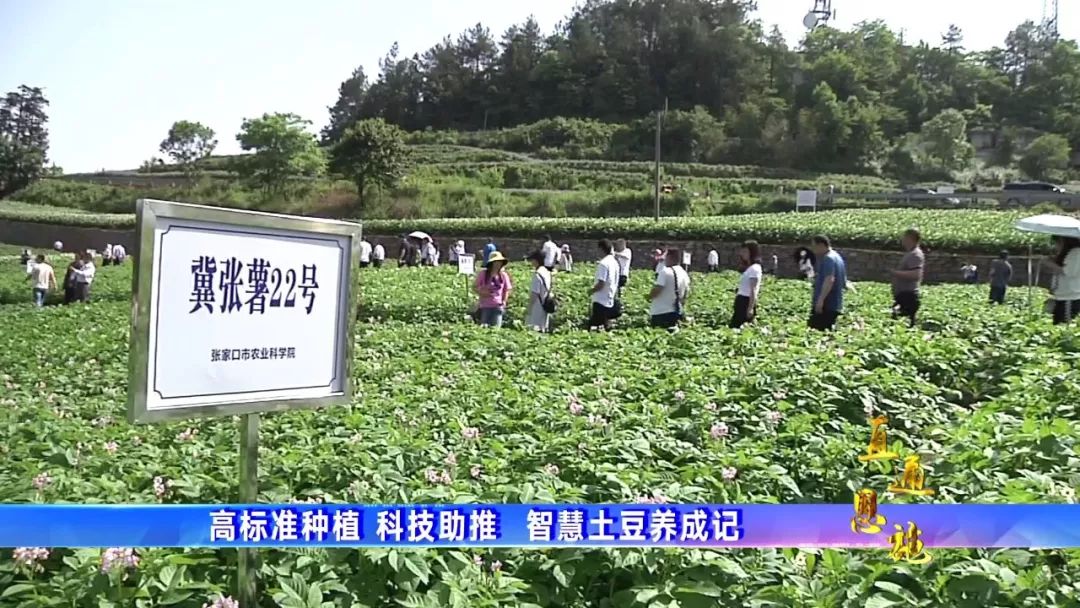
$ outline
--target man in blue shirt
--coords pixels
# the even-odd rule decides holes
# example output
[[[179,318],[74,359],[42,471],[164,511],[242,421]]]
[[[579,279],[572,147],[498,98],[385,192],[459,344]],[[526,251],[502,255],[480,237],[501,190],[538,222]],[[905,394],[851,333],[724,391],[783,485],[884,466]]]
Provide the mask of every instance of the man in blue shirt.
[[[497,250],[492,238],[487,239],[487,243],[483,249],[482,256],[483,256],[482,265],[486,267],[488,262],[489,256]]]
[[[847,285],[846,265],[841,256],[831,248],[831,244],[827,236],[819,235],[813,238],[812,247],[817,259],[817,265],[814,282],[812,309],[809,324],[811,328],[823,331],[832,330],[843,307],[843,293]]]

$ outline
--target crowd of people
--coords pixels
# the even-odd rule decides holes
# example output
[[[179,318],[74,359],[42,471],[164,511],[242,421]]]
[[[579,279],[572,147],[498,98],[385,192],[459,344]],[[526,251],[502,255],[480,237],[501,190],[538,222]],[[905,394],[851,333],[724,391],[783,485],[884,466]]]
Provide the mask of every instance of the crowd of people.
[[[793,254],[798,276],[813,283],[808,326],[823,331],[833,329],[844,310],[844,294],[855,287],[848,280],[846,262],[825,235],[816,236]],[[591,301],[586,327],[611,331],[623,314],[622,294],[630,278],[633,253],[624,238],[613,241],[603,239],[597,242],[598,262],[589,292]],[[683,251],[673,247],[652,251],[652,286],[647,296],[651,326],[676,331],[684,319],[691,286]],[[526,259],[533,269],[525,315],[525,326],[548,332],[559,305],[555,285],[556,272],[572,272],[573,262],[569,245],[558,246],[549,235]],[[474,290],[477,297],[472,317],[479,325],[501,328],[514,285],[506,267],[509,261],[490,238],[480,251],[480,271],[475,275]],[[1040,262],[1052,275],[1051,295],[1046,307],[1055,324],[1068,323],[1080,313],[1080,239],[1055,236],[1055,253]],[[903,233],[900,240],[904,253],[891,275],[893,301],[892,316],[915,327],[922,304],[921,288],[925,272],[926,256],[919,230],[911,228]],[[737,248],[740,276],[728,326],[736,329],[755,320],[765,274],[778,274],[778,257],[773,255],[769,269],[764,267],[759,244],[749,239]],[[403,235],[398,266],[439,265],[439,250],[433,239]],[[1003,304],[1013,272],[1007,251],[991,262],[989,302]],[[382,246],[363,242],[361,249],[361,266],[380,266],[386,254]],[[710,247],[706,259],[707,272],[720,271],[720,257],[715,247]],[[456,241],[450,250],[450,262],[456,264],[458,257],[466,253],[464,241]],[[966,281],[976,269],[967,263],[962,270]]]
[[[31,284],[32,302],[38,307],[44,307],[48,293],[63,288],[63,304],[79,302],[89,302],[91,294],[91,287],[96,277],[95,251],[91,250],[75,253],[66,269],[63,282],[58,284],[53,266],[49,263],[45,254],[35,254],[29,249],[24,249],[20,256],[20,262],[24,265],[27,279]],[[120,244],[107,244],[102,253],[102,266],[122,265],[127,257],[126,249]],[[58,241],[54,245],[54,250],[59,253],[63,252],[63,243]]]
[[[817,330],[831,330],[843,312],[845,292],[853,288],[847,277],[846,263],[825,235],[814,236],[809,247],[801,247],[793,254],[799,276],[814,283],[808,325]],[[630,279],[633,254],[625,239],[597,241],[598,258],[593,283],[589,292],[591,303],[586,324],[591,329],[611,330],[623,314],[622,294]],[[676,330],[684,319],[691,281],[682,249],[671,247],[652,251],[652,286],[647,296],[651,326]],[[548,235],[539,247],[525,258],[533,270],[525,313],[525,326],[547,332],[559,306],[555,286],[556,272],[573,272],[574,261],[568,244],[559,245]],[[44,254],[35,255],[27,248],[21,255],[35,306],[43,306],[49,292],[63,288],[63,303],[88,302],[96,273],[94,250],[76,253],[67,267],[61,284]],[[1071,322],[1080,312],[1080,238],[1054,237],[1055,252],[1040,262],[1052,276],[1050,294],[1046,308],[1056,325]],[[473,281],[476,300],[472,318],[483,326],[501,327],[514,283],[505,268],[509,262],[491,238],[481,250],[480,270]],[[915,326],[922,303],[921,293],[926,257],[919,230],[909,228],[900,238],[904,254],[892,274],[893,316]],[[772,256],[770,270],[764,268],[759,243],[748,239],[738,249],[739,279],[729,324],[734,329],[755,321],[764,275],[778,273],[778,256]],[[403,235],[398,266],[439,266],[440,252],[433,238],[426,235]],[[989,302],[1003,304],[1013,272],[1008,252],[1003,250],[990,266]],[[363,240],[360,245],[360,267],[381,267],[386,259],[385,246]],[[122,245],[107,244],[101,255],[103,266],[124,264],[128,254]],[[449,262],[454,265],[466,252],[465,243],[458,239],[449,250]],[[720,271],[719,253],[712,247],[707,254],[706,269],[710,272]],[[970,262],[961,269],[966,282],[977,276],[977,269]],[[62,253],[64,244],[56,242],[53,249]]]

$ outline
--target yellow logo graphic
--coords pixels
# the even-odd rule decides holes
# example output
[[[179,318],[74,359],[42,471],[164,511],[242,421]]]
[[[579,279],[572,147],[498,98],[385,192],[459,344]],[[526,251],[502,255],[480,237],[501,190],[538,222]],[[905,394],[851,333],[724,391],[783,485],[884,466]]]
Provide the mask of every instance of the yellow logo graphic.
[[[878,417],[870,420],[872,430],[869,444],[867,448],[867,453],[859,456],[859,461],[866,462],[880,460],[890,460],[899,458],[898,454],[893,452],[889,452],[887,448],[887,435],[884,427],[888,421],[887,417],[883,416]]]
[[[897,483],[891,484],[888,488],[889,492],[921,496],[929,496],[935,493],[934,489],[924,488],[925,477],[925,473],[920,463],[920,457],[916,453],[905,458],[904,467],[902,474],[897,480]]]
[[[901,525],[895,524],[895,533],[888,538],[892,546],[890,550],[890,557],[897,561],[904,561],[914,564],[925,564],[931,561],[932,557],[924,551],[924,544],[920,539],[922,532],[914,522],[909,521],[907,531]]]
[[[851,528],[854,533],[876,534],[882,531],[881,526],[886,525],[886,518],[877,512],[877,495],[874,490],[863,489],[856,493],[854,503],[855,515],[851,521]]]

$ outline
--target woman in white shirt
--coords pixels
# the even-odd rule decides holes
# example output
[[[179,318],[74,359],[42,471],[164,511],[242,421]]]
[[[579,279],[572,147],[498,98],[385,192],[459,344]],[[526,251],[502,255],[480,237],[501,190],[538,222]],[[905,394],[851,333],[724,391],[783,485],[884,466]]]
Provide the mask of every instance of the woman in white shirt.
[[[814,253],[807,248],[804,247],[797,250],[795,254],[795,259],[800,277],[806,279],[810,280],[814,279],[815,273],[814,267],[816,262]]]
[[[684,317],[684,307],[689,294],[690,286],[690,277],[681,265],[682,257],[681,249],[668,249],[666,255],[666,262],[662,269],[658,271],[654,285],[648,296],[650,303],[650,326],[672,330],[677,327]]]
[[[742,262],[746,267],[741,276],[734,304],[734,313],[728,325],[732,328],[740,328],[745,324],[754,320],[756,313],[756,306],[763,275],[759,244],[753,240],[748,240],[743,243],[739,249],[739,255]]]
[[[719,255],[717,250],[713,247],[708,253],[707,258],[707,272],[719,272]]]
[[[527,305],[525,323],[528,328],[547,333],[550,329],[551,314],[545,310],[544,303],[552,292],[552,273],[545,266],[545,254],[541,251],[535,251],[527,257],[534,271],[529,292],[529,300]]]
[[[572,272],[573,259],[570,246],[567,244],[563,244],[560,251],[560,259],[563,271],[568,273]]]
[[[665,248],[655,249],[653,252],[653,259],[655,266],[655,271],[657,274],[661,273],[666,266],[665,257]]]
[[[375,268],[380,268],[385,260],[385,247],[380,243],[376,243],[372,251],[372,263]]]
[[[627,246],[625,239],[619,239],[615,242],[614,255],[619,266],[618,290],[620,295],[628,282],[632,260],[632,251]]]
[[[1052,315],[1054,324],[1067,324],[1080,314],[1080,239],[1071,237],[1054,237],[1057,253],[1053,259],[1044,258],[1043,263],[1054,275],[1054,283],[1051,295],[1053,303]]]

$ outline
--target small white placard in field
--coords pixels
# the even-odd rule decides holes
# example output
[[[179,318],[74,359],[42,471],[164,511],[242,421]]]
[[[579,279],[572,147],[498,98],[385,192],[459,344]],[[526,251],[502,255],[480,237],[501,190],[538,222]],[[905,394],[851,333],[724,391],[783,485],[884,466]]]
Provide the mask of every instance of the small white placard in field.
[[[685,250],[682,254],[682,265],[688,267],[691,265],[692,253]]]
[[[360,226],[356,224],[146,200],[139,202],[137,218],[139,244],[132,337],[129,417],[136,422],[211,415],[231,415],[345,403],[351,398],[350,361],[357,286],[353,272],[359,260]]]
[[[797,190],[796,206],[796,210],[803,208],[808,208],[812,210],[816,210],[817,197],[818,193],[816,190]]]
[[[937,190],[937,194],[955,194],[955,186],[951,185],[941,185]]]
[[[475,255],[469,254],[458,254],[458,268],[459,274],[468,275],[472,276],[475,272]]]

